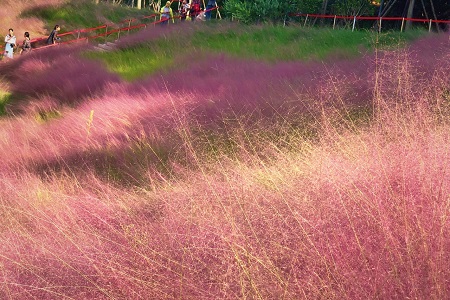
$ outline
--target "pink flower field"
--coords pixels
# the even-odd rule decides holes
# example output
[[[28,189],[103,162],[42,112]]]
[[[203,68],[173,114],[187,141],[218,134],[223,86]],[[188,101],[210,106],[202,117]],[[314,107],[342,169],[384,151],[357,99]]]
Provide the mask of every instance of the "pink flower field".
[[[358,59],[329,62],[263,63],[213,55],[188,68],[127,83],[101,65],[81,57],[82,48],[66,47],[35,52],[0,65],[0,94],[11,95],[0,123],[0,299],[450,299],[450,41],[447,34],[435,34],[418,41],[404,49],[380,51]]]

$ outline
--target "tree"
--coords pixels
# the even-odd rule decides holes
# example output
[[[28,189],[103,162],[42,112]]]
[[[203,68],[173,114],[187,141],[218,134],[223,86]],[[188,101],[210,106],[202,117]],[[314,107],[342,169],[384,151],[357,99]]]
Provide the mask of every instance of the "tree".
[[[407,18],[411,18],[413,17],[413,13],[415,2],[415,0],[409,0],[409,4],[407,14]],[[405,29],[407,30],[411,28],[412,22],[410,21],[408,21],[407,20]]]
[[[370,0],[342,0],[335,2],[332,6],[333,12],[338,15],[357,16],[365,14],[373,14],[374,12],[374,7],[372,4]]]
[[[397,17],[420,18],[443,20],[447,20],[450,19],[450,0],[422,0],[418,1],[404,0],[384,0],[380,8],[379,16],[392,16]],[[410,28],[412,24],[407,24],[407,28]]]
[[[326,14],[328,5],[328,0],[323,0],[322,7],[322,14]]]
[[[305,13],[317,12],[320,7],[322,0],[228,0],[224,1],[224,7],[227,14],[245,23],[276,22],[285,22],[290,12],[291,13],[296,12],[307,12]]]

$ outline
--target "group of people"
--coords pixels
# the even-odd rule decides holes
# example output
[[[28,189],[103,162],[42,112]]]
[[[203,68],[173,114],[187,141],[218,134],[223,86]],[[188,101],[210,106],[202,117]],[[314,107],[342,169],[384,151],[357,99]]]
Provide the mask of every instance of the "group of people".
[[[179,13],[181,21],[188,20],[207,20],[211,19],[211,12],[214,7],[216,7],[216,0],[209,0],[205,10],[203,12],[202,9],[201,0],[183,0],[179,8]],[[160,12],[162,21],[161,24],[167,24],[171,19],[174,23],[173,15],[173,11],[171,7],[172,1],[167,1],[165,5],[162,7]]]
[[[8,33],[5,37],[5,42],[4,57],[12,59],[13,58],[15,49],[17,49],[17,41],[16,37],[12,28],[10,28]],[[24,34],[24,38],[25,38],[20,48],[19,49],[19,54],[31,52],[31,47],[30,36],[29,32],[25,32]]]
[[[180,17],[182,21],[187,20],[207,20],[211,19],[211,12],[214,7],[216,7],[216,0],[209,0],[205,10],[202,10],[201,0],[183,0],[179,9]],[[20,54],[31,52],[32,48],[29,31],[24,33],[24,39],[20,47],[17,46],[17,40],[11,27],[8,34],[5,37],[5,44],[4,57],[12,59],[17,48]],[[174,23],[173,15],[173,11],[171,7],[172,1],[167,1],[160,11],[161,15],[162,24],[167,24],[171,19]],[[47,45],[55,44],[59,39],[57,36],[61,28],[56,24],[46,41]]]
[[[29,32],[24,32],[24,39],[20,47],[17,46],[17,39],[12,28],[10,28],[8,33],[5,37],[5,42],[4,57],[11,59],[14,57],[14,53],[18,48],[18,54],[22,54],[31,52],[32,48],[30,36]],[[61,29],[59,25],[56,25],[50,34],[46,41],[47,45],[55,44],[59,38],[57,37],[58,33]]]

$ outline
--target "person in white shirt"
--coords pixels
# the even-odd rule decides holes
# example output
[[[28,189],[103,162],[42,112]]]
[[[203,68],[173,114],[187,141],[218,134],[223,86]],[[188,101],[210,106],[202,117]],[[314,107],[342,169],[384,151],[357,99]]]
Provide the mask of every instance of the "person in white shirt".
[[[9,30],[9,34],[5,36],[5,43],[6,43],[5,47],[5,51],[4,56],[11,59],[13,58],[14,50],[14,48],[16,44],[16,38],[14,35],[13,30],[11,27]]]

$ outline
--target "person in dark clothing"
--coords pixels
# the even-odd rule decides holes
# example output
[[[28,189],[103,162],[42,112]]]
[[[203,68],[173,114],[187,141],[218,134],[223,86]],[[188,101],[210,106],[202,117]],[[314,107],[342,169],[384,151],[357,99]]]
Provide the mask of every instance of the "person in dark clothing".
[[[211,18],[212,8],[216,7],[216,0],[209,0],[207,5],[205,14],[206,20],[210,20]]]
[[[49,36],[46,42],[48,46],[49,45],[56,44],[56,41],[60,39],[57,37],[58,33],[60,30],[61,29],[59,25],[55,25],[54,29]]]
[[[32,49],[31,44],[29,32],[25,32],[24,35],[25,40],[24,40],[22,45],[20,49],[20,54],[28,53],[31,52]]]

